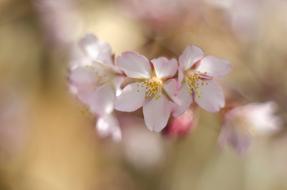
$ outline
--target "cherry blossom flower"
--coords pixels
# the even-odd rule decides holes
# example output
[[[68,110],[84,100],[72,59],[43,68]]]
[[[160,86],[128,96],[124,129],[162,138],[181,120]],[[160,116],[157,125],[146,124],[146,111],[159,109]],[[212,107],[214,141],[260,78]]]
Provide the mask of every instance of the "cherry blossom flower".
[[[181,88],[178,93],[177,96],[180,101],[180,105],[176,109],[174,113],[175,116],[181,115],[191,104],[194,101],[201,107],[207,111],[212,112],[216,112],[220,110],[220,108],[224,107],[225,103],[223,91],[221,87],[217,83],[214,79],[222,77],[228,73],[231,68],[229,63],[225,60],[211,56],[204,56],[203,51],[199,48],[195,46],[188,46],[180,56],[179,59],[179,65],[178,78]]]
[[[235,149],[239,153],[244,153],[248,148],[251,142],[251,138],[255,136],[262,136],[274,133],[280,129],[281,121],[279,117],[274,115],[274,113],[276,110],[276,104],[273,102],[267,102],[263,103],[254,103],[234,108],[225,114],[224,121],[219,138],[219,144],[222,146],[228,145]]]
[[[143,56],[133,52],[126,52],[116,58],[116,63],[127,76],[130,81],[123,89],[120,95],[117,96],[115,106],[118,111],[131,112],[135,111],[141,107],[143,107],[143,112],[145,123],[148,129],[158,132],[162,130],[166,125],[172,111],[173,102],[168,94],[174,93],[170,85],[174,83],[175,79],[170,79],[176,74],[178,67],[176,59],[168,59],[163,57],[152,59],[150,64],[148,59]]]
[[[116,92],[123,78],[122,77],[120,72],[117,68],[113,63],[112,57],[111,48],[108,44],[99,40],[92,34],[89,34],[80,40],[79,47],[76,47],[71,63],[71,67],[69,75],[70,83],[70,89],[82,102],[88,106],[91,112],[99,115],[103,115],[112,113],[114,106],[114,101]]]
[[[117,119],[113,113],[115,96],[123,79],[123,77],[118,69],[113,63],[111,48],[108,44],[99,40],[93,34],[89,34],[80,40],[79,45],[75,49],[72,55],[70,73],[69,72],[70,87],[71,91],[78,97],[80,101],[86,105],[92,113],[98,116],[96,125],[96,129],[99,135],[104,138],[106,137],[110,137],[117,142],[121,140],[121,130]]]

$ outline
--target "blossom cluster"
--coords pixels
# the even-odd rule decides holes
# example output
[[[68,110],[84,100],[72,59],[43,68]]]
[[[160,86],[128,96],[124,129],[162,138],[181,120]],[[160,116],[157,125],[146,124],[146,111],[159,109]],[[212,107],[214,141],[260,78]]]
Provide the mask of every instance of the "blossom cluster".
[[[218,112],[225,104],[223,89],[219,85],[215,79],[225,76],[230,71],[231,67],[228,61],[212,56],[206,56],[202,50],[198,47],[193,45],[188,46],[177,59],[173,58],[159,57],[150,60],[144,56],[132,51],[124,52],[120,55],[114,57],[110,45],[100,40],[92,34],[86,34],[79,42],[74,51],[71,61],[69,77],[71,91],[78,97],[80,101],[87,105],[90,111],[99,117],[98,122],[105,123],[104,128],[111,129],[110,122],[115,128],[118,124],[113,116],[114,110],[124,112],[134,112],[142,108],[145,124],[148,129],[152,131],[159,132],[166,127],[170,117],[178,117],[191,107],[189,106],[194,102],[202,108],[210,112]]]

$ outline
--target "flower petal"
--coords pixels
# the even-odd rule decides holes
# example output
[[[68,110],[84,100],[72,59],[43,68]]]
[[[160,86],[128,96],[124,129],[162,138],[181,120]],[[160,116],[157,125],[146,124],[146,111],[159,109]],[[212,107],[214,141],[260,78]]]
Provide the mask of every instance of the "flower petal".
[[[204,54],[202,50],[199,47],[191,45],[186,48],[180,56],[179,59],[179,63],[181,68],[185,70],[190,68],[198,61],[202,58],[203,58]]]
[[[89,66],[93,65],[93,62],[90,57],[86,56],[86,54],[82,51],[83,50],[79,48],[81,47],[76,46],[73,48],[71,48],[71,51],[69,59],[69,64],[71,69],[74,69],[78,67]]]
[[[279,117],[275,115],[277,107],[276,103],[269,101],[271,102],[257,103],[248,104],[246,105],[241,107],[240,111],[242,112],[240,113],[245,113],[244,115],[249,122],[250,120],[250,122],[255,133],[259,135],[266,135],[271,134],[279,130],[281,125],[282,125],[282,122]]]
[[[172,77],[176,74],[178,66],[177,63],[176,59],[170,59],[170,60],[164,57],[158,57],[160,58],[152,59],[151,61],[154,67],[156,74],[157,77],[161,78],[165,78]]]
[[[91,111],[92,112],[100,115],[109,114],[112,112],[114,108],[115,92],[114,88],[113,88],[112,84],[106,84],[99,87],[94,91],[90,93],[86,94],[87,95],[83,97],[85,102],[89,107]]]
[[[160,97],[155,97],[144,105],[143,107],[143,111],[145,123],[148,129],[152,131],[159,132],[166,126],[172,109],[172,105],[169,101],[164,95],[160,95]]]
[[[184,113],[189,107],[193,101],[192,96],[188,89],[187,85],[184,83],[178,93],[176,99],[177,97],[177,103],[173,112],[173,116],[177,117]]]
[[[122,85],[125,79],[126,78],[121,76],[117,76],[113,79],[114,89],[115,87],[115,92],[116,96],[119,96],[121,94],[122,88],[121,90],[121,85]]]
[[[223,59],[217,58],[213,56],[207,56],[201,60],[199,66],[195,69],[198,71],[202,73],[205,73],[210,76],[217,77],[222,77],[229,73],[231,69],[231,66],[228,61],[227,61]]]
[[[70,70],[69,76],[69,80],[72,86],[73,86],[79,91],[91,89],[96,85],[96,73],[94,69],[92,67],[88,66],[80,66]]]
[[[104,138],[110,136],[111,136],[113,140],[117,142],[121,140],[122,138],[122,133],[120,128],[119,123],[115,116],[114,116],[111,114],[105,114],[107,115],[100,116],[97,121],[96,126],[97,131],[100,136]]]
[[[120,111],[131,112],[135,111],[140,108],[143,104],[145,99],[145,88],[139,83],[133,83],[128,85],[127,85],[122,91],[120,95],[116,97],[115,108],[116,109]]]
[[[220,108],[224,107],[225,103],[225,101],[223,91],[221,87],[213,80],[209,80],[204,84],[202,85],[199,81],[199,90],[198,88],[199,94],[197,95],[195,95],[195,100],[199,106],[206,110],[207,111],[212,112],[216,112],[220,110]]]
[[[118,66],[122,69],[127,76],[131,78],[149,78],[150,76],[151,71],[151,67],[149,62],[147,58],[134,52],[124,52],[126,53],[122,53],[122,55],[118,56],[116,62]]]
[[[178,81],[177,83],[176,79],[170,79],[164,83],[164,87],[163,87],[165,91],[171,99],[174,99],[176,96],[178,92]]]
[[[87,56],[91,58],[92,60],[100,63],[109,65],[113,65],[112,60],[112,51],[110,45],[104,42],[99,40],[95,35],[92,34],[88,34],[82,38],[79,43],[80,43],[80,45],[83,49]]]

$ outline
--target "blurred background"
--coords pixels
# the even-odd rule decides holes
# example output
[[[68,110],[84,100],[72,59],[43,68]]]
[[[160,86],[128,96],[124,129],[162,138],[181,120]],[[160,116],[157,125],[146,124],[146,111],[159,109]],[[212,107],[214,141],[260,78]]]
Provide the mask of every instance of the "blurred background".
[[[287,190],[287,134],[285,129],[287,116],[287,41],[284,37],[287,33],[287,1],[283,0],[29,0],[0,0],[0,190],[7,190],[153,190],[185,190],[189,189],[200,190],[218,189],[225,190]],[[220,114],[212,114],[199,109],[194,113],[197,127],[183,137],[172,137],[149,132],[145,127],[141,118],[126,118],[120,115],[123,134],[122,142],[114,142],[108,138],[100,138],[95,129],[95,118],[69,92],[67,79],[70,49],[80,37],[89,32],[93,33],[111,45],[115,54],[119,55],[122,51],[131,50],[137,51],[151,58],[159,56],[178,57],[187,45],[192,44],[199,46],[208,54],[224,58],[231,62],[233,69],[229,75],[221,81],[225,91],[227,104],[246,104],[252,102],[265,102],[272,101],[277,104],[277,115],[282,122],[281,130],[274,134],[252,139],[252,145],[246,154],[240,155],[231,149],[222,149],[217,142],[222,120]]]

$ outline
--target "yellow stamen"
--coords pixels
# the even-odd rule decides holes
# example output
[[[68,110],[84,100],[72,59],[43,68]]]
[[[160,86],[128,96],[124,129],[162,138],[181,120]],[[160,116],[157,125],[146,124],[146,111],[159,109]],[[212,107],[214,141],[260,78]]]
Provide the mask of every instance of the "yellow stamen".
[[[162,84],[162,80],[158,78],[154,77],[153,78],[146,80],[141,84],[145,87],[146,91],[146,96],[149,97],[159,96],[160,91],[161,93],[163,82]]]
[[[188,87],[188,89],[190,93],[196,95],[194,96],[200,97],[201,95],[200,96],[199,86],[201,85],[205,85],[206,83],[205,81],[200,78],[200,74],[199,73],[195,73],[191,72],[192,73],[188,73],[185,78],[185,81]]]

